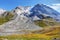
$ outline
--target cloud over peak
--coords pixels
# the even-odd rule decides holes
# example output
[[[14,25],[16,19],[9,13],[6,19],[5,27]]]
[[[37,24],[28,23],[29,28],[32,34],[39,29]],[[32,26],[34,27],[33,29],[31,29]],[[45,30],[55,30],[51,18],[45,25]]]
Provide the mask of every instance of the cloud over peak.
[[[60,3],[55,4],[49,5],[50,7],[60,12]]]

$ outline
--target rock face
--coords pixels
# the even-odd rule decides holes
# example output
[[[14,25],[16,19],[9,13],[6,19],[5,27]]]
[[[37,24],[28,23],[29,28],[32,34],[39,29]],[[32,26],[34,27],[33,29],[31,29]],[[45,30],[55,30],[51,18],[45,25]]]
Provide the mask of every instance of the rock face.
[[[29,33],[27,32],[22,31],[22,30],[26,30],[29,31],[27,30],[31,31],[43,29],[40,27],[35,25],[31,19],[26,17],[25,15],[24,17],[24,13],[27,13],[22,10],[20,10],[24,12],[19,13],[21,12],[18,13],[16,18],[15,19],[8,22],[2,25],[0,25],[0,35],[7,35],[16,34],[20,34]]]
[[[18,15],[16,19],[6,23],[7,24],[2,24],[4,25],[0,27],[0,31],[1,29],[0,34],[0,35],[4,35],[4,34],[7,35],[11,33],[11,34],[15,33],[15,34],[19,32],[21,35],[21,32],[18,31],[20,31],[24,32],[21,30],[31,30],[29,31],[39,30],[43,28],[36,26],[33,22],[32,24],[31,20],[26,19],[28,18],[23,18],[21,19]],[[27,31],[27,33],[28,33],[28,32]],[[6,33],[7,34],[5,34],[5,33]],[[24,33],[22,33],[22,34],[23,34]]]

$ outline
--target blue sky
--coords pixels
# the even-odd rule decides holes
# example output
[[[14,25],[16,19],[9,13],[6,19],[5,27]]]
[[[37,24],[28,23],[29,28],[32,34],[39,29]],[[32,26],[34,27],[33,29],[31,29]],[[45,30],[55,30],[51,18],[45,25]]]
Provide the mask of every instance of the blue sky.
[[[52,4],[60,4],[60,0],[0,0],[0,8],[2,8],[8,10],[14,9],[15,7],[20,6],[34,6],[34,5],[39,3],[49,5],[53,5],[50,7],[56,6]]]

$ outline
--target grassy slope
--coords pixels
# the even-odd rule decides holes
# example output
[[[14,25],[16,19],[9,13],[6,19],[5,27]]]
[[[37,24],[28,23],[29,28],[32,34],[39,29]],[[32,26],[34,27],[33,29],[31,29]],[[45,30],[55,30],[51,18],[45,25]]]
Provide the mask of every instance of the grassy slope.
[[[51,40],[55,38],[60,38],[60,33],[59,29],[60,31],[60,26],[57,24],[60,24],[51,19],[43,19],[45,20],[38,21],[34,21],[36,25],[38,25],[42,27],[45,27],[43,28],[45,29],[41,30],[34,31],[29,34],[22,34],[24,35],[18,34],[14,34],[7,36],[0,36],[0,40],[6,40],[4,39],[13,40]],[[2,24],[8,21],[9,21],[12,16],[11,17],[10,16],[6,17],[5,17],[1,19],[0,17],[0,24]],[[49,27],[50,25],[51,27],[52,28]],[[48,24],[47,25],[47,23],[48,23]],[[52,26],[52,24],[53,24],[53,25]],[[47,28],[46,29],[46,27],[47,27]]]
[[[42,21],[34,21],[35,24],[42,27],[49,26],[43,22],[45,21],[40,20]]]
[[[19,40],[23,39],[21,40],[40,40],[38,39],[43,40],[41,39],[47,40],[51,40],[55,38],[60,38],[60,30],[59,32],[60,28],[60,27],[55,27],[51,28],[45,28],[43,31],[39,30],[37,31],[39,32],[41,31],[43,33],[36,33],[37,32],[36,30],[34,34],[34,32],[33,32],[29,34],[24,34],[22,35],[18,34],[14,34],[7,36],[0,36],[0,39],[2,40],[2,39],[15,40],[15,39]]]
[[[34,21],[35,24],[42,27],[46,27],[50,26],[59,25],[60,23],[59,23],[54,20],[50,18],[47,19],[39,20]]]
[[[8,20],[12,20],[10,19],[14,16],[10,11],[8,15],[4,17],[0,17],[0,25],[4,23],[10,21]]]

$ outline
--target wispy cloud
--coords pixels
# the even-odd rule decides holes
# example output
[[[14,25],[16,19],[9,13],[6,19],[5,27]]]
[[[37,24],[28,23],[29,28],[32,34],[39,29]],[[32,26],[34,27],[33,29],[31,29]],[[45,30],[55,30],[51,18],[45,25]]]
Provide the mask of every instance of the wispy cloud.
[[[50,7],[60,12],[60,3],[56,4],[49,5]]]

